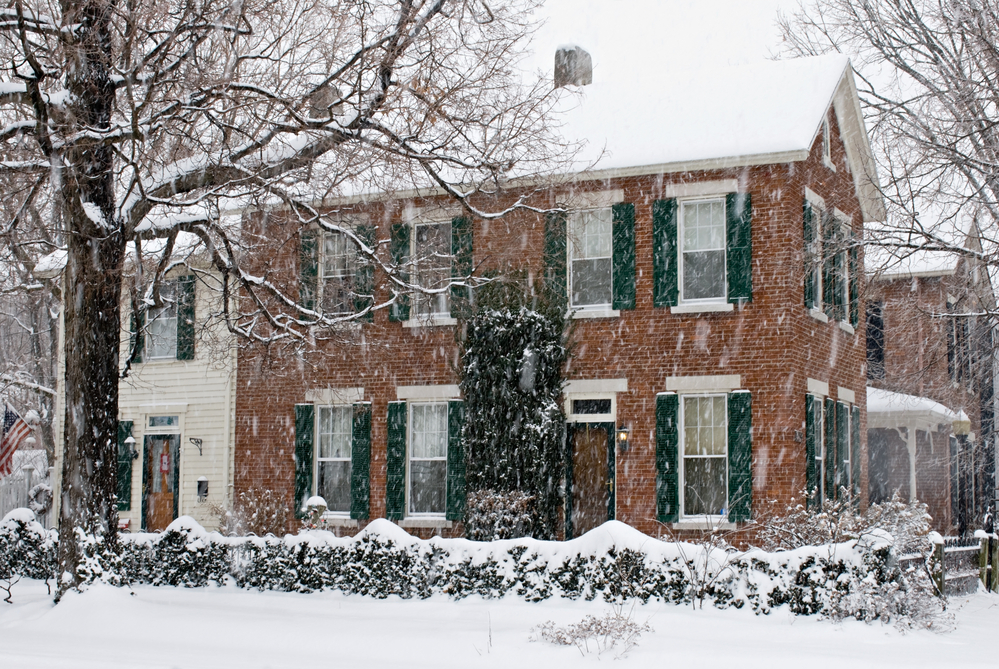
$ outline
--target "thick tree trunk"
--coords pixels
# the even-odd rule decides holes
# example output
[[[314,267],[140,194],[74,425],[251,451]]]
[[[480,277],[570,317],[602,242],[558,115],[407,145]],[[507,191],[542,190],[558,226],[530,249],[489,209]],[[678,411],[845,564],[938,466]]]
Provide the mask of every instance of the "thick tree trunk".
[[[81,556],[76,531],[99,536],[107,549],[117,550],[117,515],[116,497],[118,377],[122,267],[125,244],[120,222],[115,217],[113,154],[107,146],[97,142],[74,146],[64,154],[61,187],[57,193],[65,221],[68,255],[63,296],[65,337],[65,438],[62,475],[59,558],[60,578],[57,600],[68,588],[79,585]],[[106,0],[89,0],[77,3],[63,2],[65,22],[82,26],[77,33],[79,40],[66,56],[72,60],[65,83],[71,95],[70,121],[76,128],[109,128],[115,93],[110,77],[111,48],[110,21],[113,3]]]

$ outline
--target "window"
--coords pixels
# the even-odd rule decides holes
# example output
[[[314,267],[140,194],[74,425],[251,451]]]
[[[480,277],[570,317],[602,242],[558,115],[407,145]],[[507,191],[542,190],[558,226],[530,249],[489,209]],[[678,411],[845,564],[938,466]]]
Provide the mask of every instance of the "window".
[[[836,321],[846,321],[849,301],[848,251],[849,231],[848,225],[837,216],[827,213],[822,218],[822,286],[821,290],[823,310],[827,317]]]
[[[451,266],[452,226],[451,222],[433,223],[416,225],[413,244],[413,255],[415,267],[415,284],[425,289],[441,291],[436,293],[415,292],[413,300],[416,316],[448,315],[450,310],[448,286],[451,280]]]
[[[610,307],[613,297],[613,279],[612,275],[613,263],[613,212],[611,207],[575,212],[570,215],[569,225],[570,247],[570,284],[571,306],[576,307]]]
[[[819,318],[848,322],[855,328],[859,323],[859,291],[855,281],[860,271],[858,246],[854,243],[850,220],[846,215],[838,212],[834,214],[806,199],[804,205],[805,289],[805,304],[814,313],[821,312],[825,316]]]
[[[725,199],[681,202],[681,209],[681,302],[716,301],[724,300],[726,296],[726,226]]]
[[[448,440],[448,404],[444,402],[434,403],[412,404],[410,408],[410,441],[408,471],[409,476],[408,495],[408,514],[443,515],[446,509],[447,454]]]
[[[835,169],[834,164],[831,158],[831,129],[828,119],[823,121],[822,128],[822,156],[823,162],[828,168]]]
[[[947,348],[948,370],[950,378],[955,384],[971,380],[971,317],[956,314],[956,305],[948,302],[948,311],[952,314],[947,320]]]
[[[351,457],[353,408],[349,406],[318,406],[316,474],[316,494],[324,498],[329,512],[347,515],[351,509]]]
[[[727,503],[727,415],[725,395],[707,396],[684,396],[682,416],[683,456],[683,470],[682,507],[684,516],[713,515],[725,515]]]
[[[867,378],[873,380],[883,380],[885,376],[885,361],[884,302],[872,302],[867,304],[867,325],[866,340]]]
[[[347,235],[339,232],[326,232],[323,237],[321,268],[321,308],[327,313],[334,314],[353,313],[355,289],[354,283],[357,266],[357,247]]]
[[[148,309],[148,323],[146,335],[146,349],[149,359],[176,358],[177,349],[177,318],[178,314],[177,301],[177,283],[173,281],[165,281],[158,287],[161,306]]]

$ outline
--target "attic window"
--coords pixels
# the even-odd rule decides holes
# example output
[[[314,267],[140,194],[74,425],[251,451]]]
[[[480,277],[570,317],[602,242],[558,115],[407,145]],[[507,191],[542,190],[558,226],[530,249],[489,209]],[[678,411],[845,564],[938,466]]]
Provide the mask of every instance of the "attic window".
[[[583,49],[577,46],[562,46],[557,49],[555,56],[554,83],[556,88],[572,85],[580,86],[592,84],[592,63],[591,56]]]
[[[829,121],[827,119],[823,121],[822,128],[822,155],[823,163],[829,168],[835,171],[835,166],[831,157],[831,133]]]

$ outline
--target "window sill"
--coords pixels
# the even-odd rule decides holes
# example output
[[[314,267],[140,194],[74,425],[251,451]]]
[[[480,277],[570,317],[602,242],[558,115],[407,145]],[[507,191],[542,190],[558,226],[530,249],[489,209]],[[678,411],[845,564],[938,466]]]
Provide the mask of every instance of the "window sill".
[[[452,528],[453,522],[441,517],[408,517],[396,522],[401,528],[412,528],[416,529],[423,528]]]
[[[435,315],[423,316],[409,319],[402,324],[404,328],[420,328],[429,327],[452,326],[457,324],[457,320],[449,315],[445,314],[433,314]]]
[[[672,523],[672,529],[681,531],[688,530],[704,531],[719,530],[733,530],[737,529],[737,524],[731,522],[723,521],[719,518],[717,519],[687,519]]]
[[[829,319],[827,315],[822,311],[818,309],[814,308],[809,308],[808,312],[811,317],[819,321],[824,323],[828,323]]]
[[[855,335],[855,329],[852,325],[845,321],[839,321],[838,324],[841,330],[845,332],[850,335]]]
[[[734,309],[734,304],[725,302],[727,303],[698,303],[684,304],[670,307],[671,313],[675,314],[698,313],[725,312],[732,312]]]
[[[826,167],[835,173],[837,170],[836,166],[828,156],[823,155],[822,161],[825,167]]]
[[[354,528],[358,527],[358,521],[342,515],[336,515],[324,514],[321,520],[324,525],[335,527],[345,527]]]
[[[582,308],[572,312],[572,319],[583,319],[616,318],[620,316],[620,311],[608,308]]]

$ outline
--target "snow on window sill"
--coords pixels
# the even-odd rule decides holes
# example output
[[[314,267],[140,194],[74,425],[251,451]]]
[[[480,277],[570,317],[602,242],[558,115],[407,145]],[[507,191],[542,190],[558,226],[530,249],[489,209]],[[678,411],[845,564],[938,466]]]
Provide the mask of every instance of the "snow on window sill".
[[[829,321],[828,316],[822,311],[818,309],[814,308],[810,308],[808,312],[811,317],[821,322],[826,323]]]
[[[845,332],[850,335],[854,335],[855,331],[854,327],[846,321],[839,321],[838,323],[840,328]]]
[[[430,516],[424,517],[416,516],[414,517],[408,517],[398,521],[398,525],[403,528],[452,528],[453,522],[445,519],[444,517],[436,517]]]
[[[354,528],[358,527],[358,522],[356,519],[352,519],[344,515],[336,515],[327,513],[322,516],[323,524],[334,527],[347,527]]]
[[[446,326],[452,326],[458,324],[456,319],[447,314],[431,314],[433,315],[419,316],[403,322],[403,328],[416,328]]]
[[[670,311],[674,314],[697,313],[724,312],[732,312],[734,309],[734,304],[725,302],[721,303],[688,303],[670,307]]]
[[[620,316],[620,311],[604,307],[582,307],[572,312],[572,319],[588,319],[611,318],[616,318]]]
[[[733,530],[737,528],[736,523],[724,521],[718,516],[708,517],[691,518],[672,523],[672,529],[677,530],[697,530],[701,531],[722,530]]]

